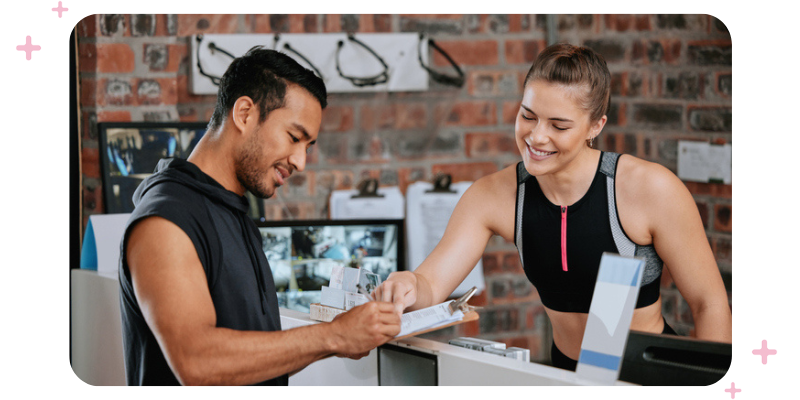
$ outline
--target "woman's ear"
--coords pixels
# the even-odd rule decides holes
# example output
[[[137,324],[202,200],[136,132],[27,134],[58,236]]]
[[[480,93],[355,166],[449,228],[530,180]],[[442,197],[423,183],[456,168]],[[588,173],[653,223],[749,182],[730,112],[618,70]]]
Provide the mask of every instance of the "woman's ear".
[[[242,96],[237,99],[234,104],[232,109],[231,116],[234,125],[239,131],[244,132],[248,124],[256,121],[258,117],[257,110],[253,101],[249,96]]]
[[[596,121],[590,126],[589,135],[589,139],[592,139],[599,135],[602,130],[604,127],[608,119],[606,115],[603,115],[601,118]]]

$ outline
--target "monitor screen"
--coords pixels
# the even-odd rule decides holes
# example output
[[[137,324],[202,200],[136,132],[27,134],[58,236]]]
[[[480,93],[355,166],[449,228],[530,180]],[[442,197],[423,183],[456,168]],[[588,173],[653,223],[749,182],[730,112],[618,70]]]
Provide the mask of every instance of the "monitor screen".
[[[264,221],[256,221],[261,234],[263,250],[269,262],[275,283],[280,307],[306,312],[310,312],[310,304],[321,302],[321,288],[328,285],[333,266],[340,265],[365,269],[379,275],[383,282],[391,272],[404,270],[403,220],[342,220]]]

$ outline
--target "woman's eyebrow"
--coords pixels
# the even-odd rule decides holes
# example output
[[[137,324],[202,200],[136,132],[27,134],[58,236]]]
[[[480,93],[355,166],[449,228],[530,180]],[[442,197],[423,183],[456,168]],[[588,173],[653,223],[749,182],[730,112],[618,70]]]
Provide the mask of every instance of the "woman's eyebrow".
[[[548,118],[548,120],[566,122],[573,122],[573,121],[569,119],[556,117],[551,117],[553,118]],[[535,112],[526,106],[522,104],[520,106],[527,111],[535,115],[537,115]]]

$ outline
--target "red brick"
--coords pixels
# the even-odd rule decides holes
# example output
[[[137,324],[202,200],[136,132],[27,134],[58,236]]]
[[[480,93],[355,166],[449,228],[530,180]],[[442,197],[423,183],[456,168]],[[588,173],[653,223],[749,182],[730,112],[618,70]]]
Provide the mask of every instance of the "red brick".
[[[377,14],[368,16],[372,19],[375,32],[392,32],[392,21],[391,23],[392,18],[390,14]]]
[[[518,252],[514,251],[515,252],[508,252],[503,255],[503,271],[507,272],[519,274],[525,274],[521,264]]]
[[[267,220],[283,220],[306,219],[318,219],[316,207],[314,203],[310,202],[294,202],[286,204],[273,202],[274,201],[264,201],[264,212]]]
[[[321,127],[321,131],[326,132],[345,132],[351,130],[354,125],[354,111],[352,106],[328,106],[323,112]]]
[[[256,15],[245,15],[245,26],[249,27],[249,32],[254,33],[271,33],[272,31],[270,25],[269,14],[260,14]]]
[[[443,164],[432,165],[432,172],[434,174],[441,173],[450,174],[452,178],[452,182],[467,181],[471,181],[473,182],[482,177],[498,171],[497,170],[497,166],[491,162],[484,162],[482,163]]]
[[[514,136],[513,134],[499,133],[467,133],[465,137],[466,157],[490,157],[508,154],[517,154],[518,152]]]
[[[191,93],[191,87],[188,76],[184,75],[178,75],[176,79],[177,89],[177,100],[179,104],[188,104],[207,103],[213,106],[216,102],[217,95],[196,95]]]
[[[79,46],[78,58],[79,70],[81,72],[96,72],[97,68],[97,48],[96,44],[92,43],[80,43]]]
[[[437,41],[437,43],[459,66],[470,65],[494,65],[498,64],[498,43],[494,40],[457,40],[455,41]],[[442,55],[437,52],[433,52],[433,64],[439,66],[449,66],[450,64]]]
[[[635,18],[635,29],[638,31],[648,31],[652,30],[651,15],[636,15]]]
[[[425,169],[418,167],[414,168],[402,168],[398,169],[398,185],[402,193],[405,194],[408,186],[413,183],[425,179]]]
[[[101,178],[100,167],[100,156],[98,148],[86,148],[84,147],[81,152],[81,171],[85,177],[94,178]]]
[[[424,19],[455,20],[462,19],[464,15],[462,14],[399,14],[399,16],[404,17],[408,17],[416,19]]]
[[[97,26],[98,20],[98,15],[94,14],[84,18],[76,25],[77,29],[77,34],[79,38],[86,37],[94,37],[98,35],[98,30]]]
[[[543,40],[523,40],[516,39],[505,41],[504,47],[505,53],[505,59],[507,64],[523,64],[530,65],[538,55],[546,46],[546,42]]]
[[[142,63],[146,64],[150,71],[155,72],[172,72],[170,73],[178,72],[182,62],[186,60],[188,64],[188,49],[186,44],[173,44],[163,45],[166,49],[166,63],[156,66],[155,63],[148,65],[148,54],[149,45],[146,44],[143,48]]]
[[[427,107],[425,104],[387,103],[365,105],[360,109],[361,118],[361,128],[366,131],[371,131],[377,129],[419,129],[427,126]]]
[[[731,238],[727,237],[719,237],[712,241],[713,245],[712,248],[714,252],[717,261],[730,262],[732,261],[732,243]]]
[[[714,206],[714,230],[721,232],[732,232],[732,208],[730,205],[718,204]]]
[[[156,18],[156,26],[154,36],[158,36],[160,37],[167,36],[171,36],[169,29],[169,23],[170,15],[166,14],[159,14],[155,16]],[[174,18],[178,16],[173,16]],[[177,21],[177,19],[174,20]]]
[[[315,171],[315,178],[313,187],[311,189],[310,195],[314,196],[320,194],[327,195],[334,190],[348,190],[354,188],[354,176],[352,170],[326,170],[322,171]]]
[[[516,119],[520,109],[520,103],[522,103],[518,100],[516,101],[504,101],[502,105],[502,119],[501,123],[506,124],[512,124],[512,125],[516,123]]]
[[[136,100],[137,104],[146,105],[173,105],[177,103],[178,96],[177,91],[177,78],[159,78],[157,79],[138,79],[135,86],[136,94]],[[158,87],[158,93],[153,93],[146,90],[148,84],[153,82],[157,83]]]
[[[469,95],[478,96],[517,96],[521,91],[521,83],[517,84],[519,75],[517,71],[492,71],[480,70],[478,71],[470,71],[467,75],[467,87]]]
[[[323,25],[323,31],[327,33],[334,33],[341,32],[342,29],[341,24],[341,15],[337,14],[328,14],[324,16]]]
[[[178,36],[180,37],[206,33],[237,33],[238,23],[238,16],[231,14],[179,14],[177,23],[178,27]]]
[[[98,111],[97,114],[97,122],[131,122],[131,115],[129,111]]]
[[[93,79],[89,78],[80,78],[81,105],[85,107],[90,107],[95,105],[97,101],[97,81]]]
[[[96,45],[97,68],[97,72],[106,73],[128,73],[133,72],[135,65],[135,56],[131,47],[126,43],[111,43],[105,44],[101,43]]]
[[[684,183],[692,195],[705,195],[727,199],[732,198],[732,185],[721,184],[717,183],[708,183],[684,181]]]
[[[627,31],[633,26],[634,22],[634,17],[629,14],[610,14],[604,16],[606,28],[610,30],[615,30],[621,32]]]
[[[502,265],[499,259],[499,253],[493,252],[491,253],[485,253],[482,258],[483,264],[483,270],[486,275],[489,275],[502,272]]]
[[[451,108],[447,109],[442,105],[436,106],[436,121],[443,126],[482,126],[493,125],[497,124],[496,105],[493,101],[467,101],[463,102],[455,103]]]

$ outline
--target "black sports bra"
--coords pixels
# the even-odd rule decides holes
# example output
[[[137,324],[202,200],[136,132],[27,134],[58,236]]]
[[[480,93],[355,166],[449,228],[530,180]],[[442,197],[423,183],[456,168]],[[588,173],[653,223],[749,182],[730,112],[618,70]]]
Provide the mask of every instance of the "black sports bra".
[[[660,280],[663,263],[652,245],[640,246],[631,241],[622,229],[618,216],[614,189],[616,167],[620,154],[603,152],[594,178],[587,193],[577,202],[568,206],[561,206],[551,203],[543,194],[536,178],[530,175],[521,161],[517,166],[517,180],[518,184],[516,206],[515,233],[514,238],[526,276],[537,289],[544,306],[557,311],[588,313],[597,277],[601,255],[604,251],[623,255],[644,257],[646,261],[645,271],[636,307],[640,308],[656,303],[660,293]]]

